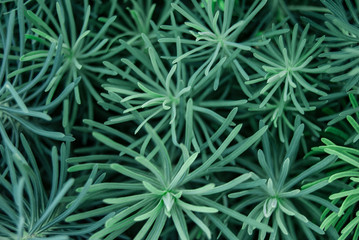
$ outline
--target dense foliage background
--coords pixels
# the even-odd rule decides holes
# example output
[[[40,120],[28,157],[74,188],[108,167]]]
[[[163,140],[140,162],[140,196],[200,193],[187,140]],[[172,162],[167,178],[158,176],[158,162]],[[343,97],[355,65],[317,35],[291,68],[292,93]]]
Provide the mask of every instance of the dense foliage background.
[[[359,93],[359,0],[290,0],[173,0],[169,1],[133,0],[75,0],[0,0],[0,239],[53,239],[273,239],[358,239],[359,235],[359,142],[359,105],[356,98]]]

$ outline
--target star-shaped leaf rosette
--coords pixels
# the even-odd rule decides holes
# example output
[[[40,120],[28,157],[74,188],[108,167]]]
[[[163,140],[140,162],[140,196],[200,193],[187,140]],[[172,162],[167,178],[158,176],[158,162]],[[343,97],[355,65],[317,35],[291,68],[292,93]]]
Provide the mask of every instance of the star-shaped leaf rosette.
[[[258,182],[262,179],[266,180],[255,187],[251,187],[229,194],[229,198],[238,198],[238,203],[234,208],[240,210],[245,209],[249,209],[249,217],[254,218],[258,221],[272,226],[273,232],[268,234],[270,239],[286,238],[297,239],[296,234],[301,231],[308,239],[317,239],[317,237],[324,234],[324,231],[319,227],[321,212],[316,209],[315,205],[318,204],[325,206],[333,211],[337,212],[338,208],[325,199],[318,191],[329,184],[328,180],[324,179],[303,186],[303,181],[307,181],[331,164],[337,159],[333,155],[318,161],[303,171],[298,172],[294,166],[298,166],[300,160],[297,159],[297,153],[300,143],[300,139],[304,129],[304,124],[297,125],[288,149],[283,152],[284,148],[275,148],[277,152],[272,152],[272,146],[276,146],[274,141],[270,142],[270,138],[267,133],[262,137],[263,150],[259,150],[257,156],[260,168],[253,165],[253,180]],[[239,239],[245,239],[247,234],[252,235],[255,227],[244,224],[239,234]],[[258,239],[266,239],[268,232],[260,231]],[[327,231],[333,237],[337,236],[335,231]]]
[[[219,234],[216,230],[208,228],[208,221],[213,222],[229,238],[235,235],[222,221],[221,214],[266,232],[272,231],[270,227],[229,208],[221,203],[216,202],[215,198],[252,177],[252,173],[246,172],[239,176],[220,184],[216,184],[210,181],[201,185],[207,172],[216,172],[231,162],[258,140],[262,134],[266,131],[266,127],[261,128],[257,133],[241,142],[233,143],[242,125],[236,126],[220,145],[210,154],[206,153],[206,148],[200,152],[191,153],[182,143],[179,148],[166,139],[161,139],[149,124],[145,124],[145,128],[149,135],[154,145],[147,141],[142,144],[139,152],[128,148],[97,132],[93,133],[94,137],[108,146],[124,154],[113,163],[85,163],[90,157],[69,158],[68,162],[77,164],[69,168],[69,172],[74,172],[88,170],[97,165],[101,169],[116,172],[122,180],[118,182],[106,182],[95,184],[88,189],[95,200],[100,196],[108,206],[100,206],[96,209],[67,217],[68,222],[84,219],[90,216],[108,214],[114,211],[115,215],[106,222],[105,228],[92,235],[91,239],[113,239],[124,232],[141,224],[141,228],[134,239],[141,239],[147,236],[148,239],[158,239],[163,231],[166,223],[175,227],[180,239],[190,239],[189,234],[188,221],[195,223],[200,232],[204,233],[209,240],[214,233]],[[225,151],[231,143],[234,151]],[[123,160],[127,164],[120,164]],[[171,219],[173,223],[167,223]],[[193,226],[189,229],[193,232]]]
[[[308,24],[302,32],[299,31],[299,25],[296,23],[292,31],[274,38],[270,43],[258,50],[254,50],[254,56],[264,64],[263,69],[267,74],[262,77],[245,82],[248,84],[254,84],[262,88],[256,95],[263,96],[259,107],[264,107],[270,101],[273,96],[278,96],[282,102],[291,101],[299,113],[304,114],[304,111],[309,109],[313,100],[313,94],[320,96],[326,96],[327,85],[323,82],[320,74],[324,73],[331,66],[315,59],[319,54],[323,52],[322,42],[324,41],[324,36],[318,39],[313,35],[308,34],[309,28]]]

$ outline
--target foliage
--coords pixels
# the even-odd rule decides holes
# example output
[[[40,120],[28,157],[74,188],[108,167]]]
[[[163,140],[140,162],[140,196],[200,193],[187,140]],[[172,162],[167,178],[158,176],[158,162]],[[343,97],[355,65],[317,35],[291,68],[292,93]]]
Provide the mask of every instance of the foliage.
[[[333,156],[337,156],[341,160],[330,173],[329,182],[340,182],[342,186],[337,193],[334,193],[328,197],[335,204],[340,206],[339,211],[330,213],[330,209],[326,209],[322,216],[323,221],[321,227],[323,229],[327,229],[331,226],[334,226],[341,234],[339,239],[345,239],[354,232],[353,239],[358,239],[359,236],[358,211],[355,210],[357,205],[358,193],[357,177],[358,173],[358,159],[357,142],[359,134],[358,121],[358,111],[354,108],[359,105],[355,97],[352,93],[349,97],[353,107],[351,113],[342,112],[348,122],[341,121],[342,126],[328,128],[327,131],[331,133],[338,133],[332,135],[333,141],[332,141],[327,138],[322,138],[322,141],[325,145],[313,149],[313,151],[324,152]]]
[[[133,0],[116,1],[60,0],[0,0],[0,239],[232,239],[359,239],[358,195],[358,142],[359,137],[358,70],[359,2],[349,0],[253,0],[173,0],[169,1]]]
[[[75,182],[74,178],[67,178],[67,167],[65,159],[68,157],[68,150],[63,143],[61,146],[60,156],[56,147],[53,147],[50,156],[40,147],[37,149],[37,155],[44,159],[36,159],[29,143],[23,135],[21,135],[21,144],[26,156],[15,154],[8,148],[1,147],[2,161],[7,165],[7,169],[3,171],[0,180],[3,187],[0,198],[1,212],[0,216],[1,222],[1,236],[10,239],[69,239],[69,237],[84,236],[100,226],[106,219],[96,222],[91,221],[75,225],[63,224],[65,218],[73,212],[81,203],[94,179],[96,172],[95,167],[85,184],[83,190],[71,200],[69,199],[65,200],[65,196],[69,191]],[[47,193],[46,187],[47,184],[46,179],[51,179],[51,192]],[[81,185],[81,180],[76,182]],[[50,157],[51,161],[46,159]],[[41,172],[45,170],[45,174]]]
[[[236,209],[245,209],[252,205],[251,210],[248,216],[253,217],[259,221],[267,224],[271,222],[274,231],[270,235],[270,239],[280,238],[300,239],[297,236],[298,232],[302,232],[306,239],[317,239],[314,233],[323,235],[324,231],[319,228],[313,221],[319,222],[321,212],[317,209],[313,203],[323,205],[335,212],[339,212],[336,208],[324,198],[313,193],[329,185],[328,180],[316,181],[316,183],[303,186],[301,190],[300,184],[304,179],[308,180],[324,168],[324,166],[333,164],[336,158],[333,156],[327,157],[316,163],[310,167],[303,166],[299,169],[306,169],[298,173],[297,170],[302,163],[297,158],[297,154],[300,144],[300,139],[304,129],[304,125],[300,124],[296,128],[289,146],[288,150],[284,151],[280,146],[276,146],[274,141],[266,134],[262,137],[263,149],[258,151],[258,160],[260,167],[254,164],[252,167],[255,173],[253,180],[258,181],[263,178],[263,182],[254,187],[250,186],[240,191],[229,194],[229,198],[240,198],[239,204],[237,204]],[[248,234],[252,235],[253,231],[253,227],[244,225],[239,235],[240,239],[244,238],[246,229]],[[260,239],[265,239],[267,233],[260,231]],[[275,148],[277,152],[272,151],[270,145],[270,140]],[[328,236],[335,238],[336,234],[332,232]]]
[[[190,153],[182,143],[180,147],[182,154],[178,155],[178,150],[168,149],[168,141],[160,138],[152,127],[146,124],[145,128],[154,145],[147,141],[143,143],[138,152],[130,149],[97,132],[93,133],[95,138],[123,154],[120,161],[127,161],[127,165],[116,163],[119,159],[114,163],[99,163],[99,168],[110,169],[131,179],[126,180],[122,179],[118,183],[114,181],[96,184],[90,187],[89,191],[97,195],[101,194],[105,203],[111,206],[99,208],[102,214],[108,211],[115,211],[116,215],[107,221],[104,229],[94,234],[90,239],[98,239],[108,235],[107,239],[113,239],[137,222],[146,221],[134,239],[141,239],[148,234],[148,238],[159,238],[167,218],[171,218],[181,239],[189,239],[186,217],[194,222],[208,238],[211,238],[211,231],[204,222],[200,219],[219,211],[237,220],[246,222],[264,231],[270,231],[269,227],[217,203],[206,196],[217,195],[241,183],[250,177],[251,173],[245,173],[225,183],[218,186],[213,182],[203,180],[203,173],[212,171],[232,161],[247,149],[251,144],[259,139],[266,128],[264,127],[243,142],[235,144],[236,151],[225,153],[225,149],[233,140],[238,133],[242,126],[238,124],[211,155],[206,155],[206,148],[199,152]],[[68,168],[70,172],[86,170],[94,164],[81,163]],[[67,221],[86,219],[93,211],[80,213],[69,217]],[[77,163],[85,161],[86,157],[81,159],[71,158],[68,161]],[[199,218],[194,212],[205,216]],[[119,190],[114,194],[111,190]],[[206,181],[206,186],[200,183]],[[217,216],[212,216],[218,221]],[[124,226],[123,230],[118,226]],[[216,160],[221,157],[221,161]],[[195,169],[190,171],[191,167]]]

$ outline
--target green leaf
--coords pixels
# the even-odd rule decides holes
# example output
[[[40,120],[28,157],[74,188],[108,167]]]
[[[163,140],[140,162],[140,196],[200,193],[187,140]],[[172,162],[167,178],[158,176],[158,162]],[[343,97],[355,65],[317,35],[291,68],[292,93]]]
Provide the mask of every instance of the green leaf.
[[[211,232],[207,225],[205,225],[205,223],[194,214],[190,211],[186,209],[183,209],[183,210],[192,221],[205,233],[208,239],[211,239]]]
[[[214,187],[213,189],[209,190],[203,194],[201,195],[208,195],[225,192],[226,191],[231,189],[237,186],[241,186],[239,185],[253,176],[252,175],[251,173],[245,173],[247,174],[242,174],[242,175],[220,186]]]
[[[352,116],[349,115],[346,117],[348,121],[356,132],[357,133],[359,134],[359,125]]]
[[[152,194],[148,193],[143,193],[145,194],[139,194],[126,197],[111,198],[107,198],[103,200],[104,203],[109,204],[123,204],[121,203],[129,204],[133,202],[138,202],[144,199],[148,199]]]
[[[150,218],[150,219],[154,217],[152,216],[157,216],[161,210],[163,206],[163,202],[161,201],[159,201],[156,207],[150,211],[141,215],[136,217],[134,220],[135,221],[142,221],[147,219]]]
[[[298,183],[307,177],[317,172],[321,171],[331,164],[336,160],[336,157],[334,156],[329,156],[325,158],[311,167],[307,169],[301,173],[297,176],[293,178],[286,183],[283,188],[283,191],[285,191],[291,188]]]
[[[194,153],[194,154],[189,157],[189,158],[185,160],[183,165],[181,167],[178,172],[173,179],[169,186],[169,190],[170,189],[176,188],[179,183],[180,179],[184,176],[185,172],[187,172],[192,164],[196,159],[199,153]]]
[[[22,111],[26,113],[30,112],[29,111],[26,106],[22,99],[21,98],[18,94],[14,87],[12,86],[10,82],[6,82],[4,86],[5,86],[6,90],[7,88],[8,90],[11,94],[16,102],[19,106]]]
[[[126,154],[131,155],[129,156],[136,157],[140,155],[136,152],[126,147],[119,143],[115,142],[111,139],[102,134],[97,132],[92,132],[93,136],[101,142],[114,149],[120,152],[124,152]]]
[[[212,222],[227,238],[228,239],[239,240],[239,238],[228,228],[227,224],[223,223],[217,216],[213,215],[208,215],[208,217]]]
[[[185,219],[183,213],[179,208],[175,207],[173,210],[172,215],[172,219],[178,233],[181,240],[188,240],[189,238],[189,236],[187,228]]]
[[[217,160],[225,150],[227,147],[237,135],[240,130],[242,126],[243,125],[239,125],[234,128],[225,140],[220,146],[213,154],[209,159],[205,161],[202,165],[195,170],[186,178],[185,182],[186,182],[193,178],[197,175],[202,173],[210,167],[213,163],[213,162]]]
[[[353,155],[343,151],[337,151],[333,149],[329,148],[325,148],[324,151],[329,154],[334,155],[338,157],[342,160],[356,167],[359,167],[359,158],[354,156]]]
[[[181,208],[186,209],[190,211],[196,212],[209,213],[217,213],[218,211],[217,209],[210,207],[200,206],[194,205],[184,202],[179,199],[177,199],[177,203]]]
[[[196,199],[203,204],[205,204],[216,209],[221,212],[239,221],[247,224],[262,231],[271,232],[273,231],[273,229],[267,225],[259,222],[254,219],[248,217],[232,209],[226,207],[218,203],[207,198],[197,196],[197,197],[194,198]]]
[[[137,161],[153,173],[157,178],[157,179],[163,186],[164,188],[166,185],[166,181],[164,176],[163,175],[156,166],[149,161],[149,160],[142,156],[138,156],[134,159]]]

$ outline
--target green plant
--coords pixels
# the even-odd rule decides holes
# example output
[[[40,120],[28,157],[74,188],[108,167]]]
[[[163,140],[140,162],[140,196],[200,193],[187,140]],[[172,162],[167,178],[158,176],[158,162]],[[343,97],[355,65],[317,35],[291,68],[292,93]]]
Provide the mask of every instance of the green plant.
[[[181,40],[184,44],[192,46],[186,52],[176,57],[171,63],[176,63],[181,61],[190,62],[192,58],[203,61],[204,73],[207,76],[214,68],[216,74],[207,81],[213,81],[213,87],[215,91],[218,88],[223,68],[229,67],[235,74],[235,76],[243,91],[247,96],[251,96],[251,92],[247,88],[243,81],[249,79],[248,73],[244,69],[243,64],[253,67],[252,62],[241,53],[250,51],[252,47],[256,47],[264,45],[269,41],[262,41],[261,38],[255,37],[239,41],[240,36],[259,11],[263,8],[267,1],[255,0],[245,13],[243,10],[238,13],[235,9],[239,4],[235,1],[225,1],[223,10],[218,9],[218,5],[210,3],[213,1],[203,1],[202,6],[195,1],[191,1],[200,19],[194,16],[187,7],[180,3],[171,5],[175,10],[188,20],[185,24],[187,29],[182,33],[193,37],[189,39],[185,38]],[[171,38],[162,38],[160,42],[175,42],[178,40]],[[282,31],[277,32],[272,32],[268,33],[269,37]],[[181,33],[185,30],[178,29]],[[254,70],[259,71],[255,67]]]
[[[306,26],[302,33],[298,33],[298,24],[296,24],[291,34],[282,35],[275,39],[276,44],[269,44],[265,46],[265,51],[255,51],[254,56],[265,64],[263,68],[266,73],[266,77],[253,80],[246,83],[251,84],[256,84],[266,80],[266,84],[262,88],[258,94],[266,95],[259,106],[260,108],[265,106],[275,93],[280,95],[280,101],[286,102],[291,101],[299,113],[304,114],[304,110],[310,110],[310,104],[307,99],[307,92],[311,92],[325,97],[325,92],[316,87],[326,87],[325,83],[321,83],[310,75],[326,72],[330,65],[318,66],[321,63],[316,63],[312,61],[323,51],[321,47],[324,37],[315,41],[315,36],[308,36],[309,25]]]
[[[52,101],[46,102],[46,95],[42,93],[46,83],[50,81],[54,74],[44,76],[44,72],[49,68],[50,57],[47,57],[45,62],[41,65],[41,69],[38,74],[31,66],[27,68],[29,75],[25,74],[23,69],[25,68],[19,60],[20,56],[25,51],[24,26],[25,22],[22,14],[12,11],[7,14],[8,18],[7,31],[5,35],[2,30],[2,42],[1,47],[3,51],[0,75],[0,133],[3,140],[3,144],[7,145],[14,153],[17,153],[16,149],[11,140],[18,142],[21,131],[31,137],[34,134],[50,139],[69,141],[73,140],[70,134],[66,135],[60,132],[52,131],[32,122],[34,121],[43,124],[52,120],[51,116],[48,113],[57,107],[69,94],[72,89],[76,86],[77,82],[70,84],[55,98]],[[20,48],[14,50],[13,44],[15,40],[15,36],[14,29],[16,25],[20,28],[19,36]],[[50,50],[51,54],[55,54],[55,47],[53,44]],[[18,25],[15,23],[15,16],[18,16]],[[19,9],[23,7],[20,0]],[[57,57],[55,61],[60,57],[57,50]],[[51,72],[54,73],[54,68]]]
[[[108,100],[121,103],[124,109],[112,108],[121,115],[111,117],[104,123],[107,125],[113,125],[131,121],[136,121],[139,125],[134,131],[136,134],[147,122],[155,125],[158,132],[166,131],[170,126],[172,142],[176,145],[182,142],[189,148],[192,143],[198,152],[199,145],[207,140],[210,133],[203,125],[209,119],[215,119],[217,123],[216,126],[224,125],[223,130],[229,125],[233,125],[232,120],[227,120],[213,110],[219,108],[226,109],[244,104],[247,100],[231,100],[213,101],[210,95],[214,93],[212,89],[205,89],[208,83],[205,81],[214,74],[205,76],[203,72],[203,67],[197,69],[181,64],[169,65],[172,67],[168,68],[166,62],[161,60],[160,54],[155,51],[153,46],[146,35],[142,35],[143,40],[146,44],[149,57],[142,53],[140,49],[137,49],[125,43],[122,44],[129,51],[133,52],[139,62],[145,66],[143,70],[139,68],[128,59],[122,59],[122,61],[131,72],[126,72],[109,62],[104,62],[104,65],[124,79],[117,79],[111,78],[108,83],[103,85],[108,94],[104,95]],[[177,53],[181,54],[182,50],[182,46],[179,38],[177,44]],[[201,135],[195,137],[194,132],[205,132],[205,140]],[[233,109],[229,116],[233,119],[236,109]]]
[[[25,15],[34,27],[31,28],[32,34],[25,34],[26,38],[38,45],[42,49],[33,49],[24,52],[20,59],[21,61],[30,65],[32,70],[37,70],[42,67],[45,58],[48,66],[53,66],[54,71],[50,73],[50,80],[46,82],[45,92],[48,92],[47,99],[47,103],[51,101],[54,95],[58,89],[65,88],[72,83],[81,82],[74,87],[74,94],[75,102],[68,98],[63,101],[63,125],[67,130],[73,126],[77,118],[74,113],[70,118],[70,111],[74,112],[78,112],[78,104],[84,101],[86,102],[87,114],[88,118],[93,118],[95,105],[92,100],[104,101],[96,89],[102,84],[101,77],[114,74],[98,64],[117,54],[121,50],[117,47],[111,47],[112,43],[105,35],[108,28],[115,21],[116,16],[109,18],[100,28],[93,28],[93,19],[90,19],[91,11],[91,7],[87,1],[83,1],[82,9],[76,9],[84,16],[81,23],[81,31],[77,30],[77,25],[73,7],[71,1],[67,0],[61,1],[52,1],[50,5],[46,5],[44,1],[39,0],[36,12],[29,10],[25,10]],[[58,52],[56,56],[54,50],[56,47]],[[57,14],[52,14],[54,10]]]
[[[321,57],[326,57],[332,61],[332,68],[328,70],[328,73],[333,73],[334,75],[331,80],[333,82],[343,82],[343,88],[346,92],[353,88],[355,89],[359,79],[358,70],[358,62],[357,58],[358,54],[358,46],[359,22],[357,14],[359,4],[355,1],[354,5],[351,1],[345,0],[342,4],[342,1],[324,0],[322,2],[324,6],[326,6],[329,11],[329,13],[325,15],[325,21],[323,25],[313,21],[308,20],[314,26],[328,36],[326,40],[325,44],[330,47],[330,51],[322,54]]]
[[[105,13],[110,17],[116,14],[121,17],[122,22],[115,22],[111,24],[111,30],[109,34],[113,35],[114,39],[123,41],[133,46],[142,46],[141,34],[145,34],[148,37],[152,44],[156,44],[157,39],[160,34],[158,26],[163,25],[168,19],[172,10],[169,1],[152,3],[152,0],[148,1],[145,0],[137,1],[132,0],[123,6],[118,5],[117,1],[113,0],[108,2],[110,6],[103,10],[111,9]],[[106,21],[106,18],[100,17],[99,21]]]
[[[300,139],[304,129],[304,124],[299,124],[296,128],[289,146],[287,150],[275,145],[268,135],[265,133],[262,139],[263,149],[258,151],[258,160],[260,167],[256,165],[252,165],[254,174],[252,178],[254,181],[265,180],[256,186],[250,186],[240,191],[229,194],[229,198],[241,198],[235,209],[245,209],[252,205],[251,210],[248,216],[255,218],[257,221],[272,225],[274,231],[269,236],[270,239],[275,239],[282,235],[283,238],[300,239],[296,237],[300,230],[307,239],[318,239],[313,233],[323,235],[325,232],[309,219],[314,219],[318,223],[321,213],[316,208],[315,203],[324,205],[329,209],[336,212],[339,211],[335,207],[324,198],[313,194],[315,192],[329,184],[327,180],[319,181],[301,188],[302,180],[307,180],[330,165],[335,161],[335,157],[327,157],[308,168],[304,167],[300,169],[307,169],[299,172],[295,170],[301,164],[299,159],[297,159],[297,154],[300,144]],[[254,228],[245,224],[239,234],[240,239],[245,238],[245,232],[252,236]],[[260,239],[265,239],[267,233],[262,231],[259,233]],[[276,151],[275,153],[270,149],[274,144]],[[331,231],[331,237],[335,238],[336,234]]]
[[[26,155],[22,155],[12,152],[9,147],[0,145],[1,157],[1,161],[7,165],[1,167],[0,183],[2,186],[0,200],[0,208],[1,232],[0,236],[9,239],[69,239],[69,236],[85,235],[99,227],[108,217],[95,223],[90,221],[86,223],[80,223],[75,226],[62,224],[63,220],[74,211],[82,202],[89,188],[94,181],[97,169],[95,167],[85,184],[81,192],[71,200],[69,199],[65,200],[65,196],[69,191],[71,187],[74,183],[81,184],[81,181],[76,181],[72,178],[67,179],[67,166],[65,160],[68,156],[68,149],[62,143],[59,154],[57,148],[53,147],[50,155],[40,146],[36,149],[37,154],[41,159],[36,159],[34,153],[31,149],[29,143],[23,135],[21,135],[21,145]],[[47,193],[45,179],[51,179],[51,192]],[[51,159],[51,165],[49,165],[48,157]],[[46,175],[42,172],[46,169]]]
[[[226,147],[233,141],[241,128],[241,124],[234,128],[231,132],[209,157],[206,153],[206,148],[201,151],[191,154],[187,148],[181,143],[180,148],[183,154],[179,155],[177,150],[171,148],[176,146],[165,140],[169,138],[161,139],[150,125],[145,124],[145,128],[154,145],[150,145],[150,141],[146,141],[139,147],[140,152],[130,149],[97,132],[92,133],[95,138],[124,155],[120,160],[128,162],[127,166],[116,163],[98,163],[99,168],[113,170],[133,180],[122,179],[119,183],[109,182],[92,185],[88,191],[95,193],[94,197],[100,194],[104,202],[112,205],[67,217],[67,221],[71,221],[84,219],[95,214],[103,214],[114,210],[116,215],[107,221],[104,229],[94,234],[90,239],[99,239],[107,235],[106,239],[113,239],[138,222],[146,221],[134,239],[141,239],[147,235],[147,239],[157,239],[161,234],[166,223],[166,218],[171,218],[181,239],[190,239],[185,219],[188,218],[196,224],[209,239],[212,232],[202,220],[192,212],[202,214],[206,219],[208,214],[212,214],[219,211],[235,219],[251,225],[264,231],[270,231],[269,227],[217,203],[206,196],[222,193],[250,178],[251,174],[246,173],[230,181],[218,186],[210,182],[205,185],[201,184],[204,173],[218,170],[221,166],[225,166],[252,145],[265,132],[266,127],[261,128],[258,132],[241,143],[237,143],[232,147],[233,151],[226,151]],[[80,163],[69,168],[70,172],[87,170],[97,163],[85,163],[91,156],[69,159],[69,162]],[[219,222],[217,226],[227,237],[234,236],[215,215],[209,218],[214,222]],[[120,190],[114,195],[112,189]],[[195,170],[189,171],[193,165]],[[151,171],[150,175],[145,171]],[[217,161],[219,157],[222,161]]]
[[[330,209],[326,209],[322,216],[323,221],[321,227],[321,228],[327,230],[330,226],[334,226],[341,234],[339,239],[346,239],[349,235],[354,239],[358,239],[359,235],[359,222],[358,211],[355,210],[359,198],[357,182],[358,170],[358,159],[357,142],[359,134],[358,116],[358,112],[356,109],[358,103],[354,95],[349,95],[349,96],[353,111],[349,112],[347,111],[342,114],[348,124],[344,124],[344,120],[340,121],[342,124],[337,127],[328,127],[327,132],[332,133],[333,141],[326,138],[322,138],[322,142],[326,145],[314,148],[313,149],[314,152],[324,152],[332,156],[336,156],[341,160],[330,173],[329,182],[336,182],[340,181],[343,184],[338,193],[334,193],[328,197],[333,203],[340,206],[339,211],[335,211],[330,213]],[[350,116],[354,114],[354,117]]]
[[[55,239],[165,239],[241,239],[359,239],[358,199],[358,172],[359,106],[356,99],[358,92],[358,50],[359,2],[348,0],[253,0],[154,1],[150,0],[97,1],[79,0],[0,0],[0,239],[22,240]]]

